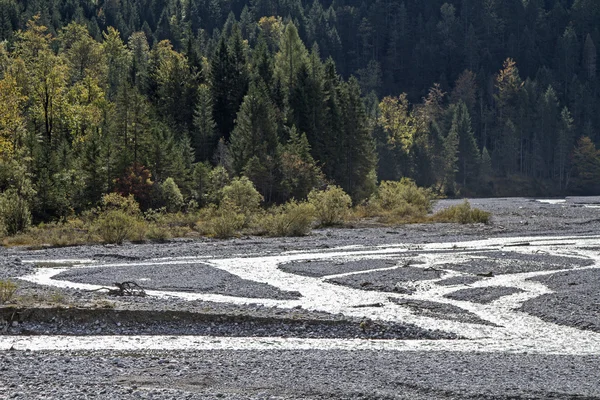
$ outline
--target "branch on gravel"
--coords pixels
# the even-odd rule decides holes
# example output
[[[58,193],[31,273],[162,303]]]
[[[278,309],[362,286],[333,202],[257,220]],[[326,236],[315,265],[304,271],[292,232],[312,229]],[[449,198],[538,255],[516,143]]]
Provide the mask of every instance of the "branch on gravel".
[[[443,272],[446,272],[442,269],[439,269],[432,266],[425,268],[424,271]]]
[[[147,295],[144,289],[140,285],[136,283],[131,281],[120,283],[114,283],[117,289],[104,287],[89,291],[92,292],[106,290],[108,291],[108,295],[113,296],[119,296],[144,297]]]

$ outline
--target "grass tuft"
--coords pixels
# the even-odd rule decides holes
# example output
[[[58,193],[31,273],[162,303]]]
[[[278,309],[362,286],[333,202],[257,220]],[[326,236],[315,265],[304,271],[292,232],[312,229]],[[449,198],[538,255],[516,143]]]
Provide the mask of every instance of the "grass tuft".
[[[10,301],[13,297],[17,289],[17,285],[13,282],[9,280],[0,280],[0,304],[4,304]]]

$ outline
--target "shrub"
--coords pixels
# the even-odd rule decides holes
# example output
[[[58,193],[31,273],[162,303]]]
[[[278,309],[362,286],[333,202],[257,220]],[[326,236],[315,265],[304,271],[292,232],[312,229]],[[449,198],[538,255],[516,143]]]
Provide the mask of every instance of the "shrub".
[[[116,193],[112,193],[104,196],[102,200],[101,213],[93,224],[93,231],[100,236],[101,240],[106,243],[122,244],[125,239],[131,239],[135,241],[139,241],[143,240],[144,232],[144,227],[138,204],[132,195],[125,197]]]
[[[90,236],[88,232],[88,228],[82,220],[78,219],[68,219],[67,221],[45,224],[47,225],[42,224],[30,230],[30,234],[39,245],[48,244],[54,247],[61,247],[86,244],[90,242]]]
[[[465,224],[476,223],[483,223],[488,224],[491,214],[482,210],[475,208],[471,208],[470,203],[465,199],[464,202],[458,205],[452,206],[446,209],[440,211],[433,216],[432,219],[437,222],[449,222]]]
[[[137,218],[121,210],[108,210],[101,215],[96,221],[94,225],[94,231],[99,235],[104,243],[122,244],[124,240],[132,236],[134,232],[134,227],[138,222]]]
[[[171,238],[171,234],[169,228],[158,224],[154,223],[149,225],[147,230],[146,237],[151,240],[160,241],[165,241]]]
[[[376,193],[370,200],[385,210],[392,210],[406,203],[415,207],[425,213],[429,212],[432,207],[432,194],[426,189],[420,188],[410,179],[403,178],[401,181],[382,181]]]
[[[343,189],[337,186],[330,186],[324,191],[314,190],[309,193],[308,198],[309,203],[313,205],[315,209],[315,215],[321,225],[326,226],[330,226],[342,223],[346,218],[350,210],[352,202],[350,196],[345,193]]]
[[[403,178],[401,181],[385,181],[381,183],[377,191],[370,199],[368,208],[371,215],[382,217],[389,222],[413,220],[418,220],[423,218],[431,211],[433,195],[428,189],[420,188],[412,180]]]
[[[160,192],[163,204],[168,212],[173,213],[180,211],[184,203],[184,199],[179,188],[175,182],[172,178],[167,178],[160,186]]]
[[[17,285],[11,281],[9,280],[0,280],[0,304],[2,304],[6,303],[11,300],[17,289]]]
[[[144,242],[147,237],[149,230],[149,224],[144,220],[140,218],[136,218],[132,224],[127,237],[130,241],[139,243]]]
[[[133,195],[124,196],[118,193],[111,193],[103,196],[101,203],[101,210],[104,211],[115,210],[119,210],[124,212],[130,215],[139,215],[140,211],[139,205],[135,199]]]
[[[307,202],[297,202],[292,200],[281,206],[273,208],[270,215],[263,220],[264,228],[268,235],[273,236],[302,236],[307,235],[310,231],[315,218],[315,206]]]
[[[235,236],[238,231],[244,227],[245,217],[236,206],[228,202],[223,202],[219,207],[211,207],[209,213],[209,219],[206,225],[207,226],[206,233],[214,237],[223,239]]]
[[[0,224],[2,229],[9,235],[14,235],[17,233],[27,230],[31,224],[31,213],[27,201],[20,196],[15,190],[10,189],[1,194],[0,195]]]
[[[249,215],[256,212],[258,210],[263,199],[262,195],[256,190],[253,183],[246,177],[234,178],[229,184],[222,188],[222,201],[227,202],[236,207],[245,215]]]

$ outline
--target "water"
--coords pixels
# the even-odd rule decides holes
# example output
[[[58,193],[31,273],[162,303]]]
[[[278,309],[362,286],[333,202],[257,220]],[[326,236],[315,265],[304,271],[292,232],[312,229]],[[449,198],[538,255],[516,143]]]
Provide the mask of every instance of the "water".
[[[396,322],[410,323],[426,329],[437,329],[454,333],[467,339],[450,341],[314,339],[179,337],[139,336],[64,337],[60,336],[0,337],[0,349],[11,348],[37,350],[70,349],[74,350],[97,349],[117,350],[254,349],[335,349],[344,350],[357,349],[403,351],[411,350],[434,351],[469,351],[534,352],[544,354],[600,354],[600,334],[550,323],[516,310],[526,301],[551,292],[544,284],[528,279],[565,271],[600,268],[600,255],[596,251],[585,250],[599,243],[600,236],[584,237],[523,237],[501,238],[455,243],[428,243],[416,246],[400,244],[374,247],[351,247],[324,251],[284,253],[276,255],[216,259],[207,257],[164,258],[141,262],[104,264],[88,260],[40,260],[46,268],[38,268],[35,273],[21,278],[34,283],[61,288],[92,290],[101,286],[54,279],[59,273],[72,268],[109,267],[205,263],[238,276],[243,279],[265,283],[287,291],[299,291],[303,297],[292,300],[252,299],[220,295],[170,291],[147,291],[150,296],[242,304],[261,304],[269,307],[292,308],[300,305],[303,309]],[[278,269],[279,265],[295,261],[324,260],[335,262],[382,259],[395,260],[405,257],[410,252],[410,259],[420,262],[411,264],[411,268],[437,268],[445,271],[439,279],[407,284],[417,291],[411,295],[385,292],[365,291],[328,283],[327,279],[358,273],[353,272],[316,278],[291,274]],[[444,286],[436,285],[438,281],[462,274],[444,268],[444,264],[456,264],[481,256],[490,251],[507,251],[528,254],[542,252],[549,255],[575,257],[594,260],[592,265],[561,270],[531,272],[501,275],[481,280],[469,285]],[[459,307],[495,325],[484,325],[438,319],[430,316],[415,314],[413,309],[394,303],[389,299],[421,300],[432,301]],[[498,286],[521,289],[519,293],[502,297],[488,304],[482,304],[450,299],[445,295],[467,288],[484,288]],[[387,270],[403,267],[400,261],[398,265],[383,268]],[[355,307],[383,303],[383,307]],[[58,268],[47,268],[54,262]],[[64,267],[65,263],[71,263],[71,267]],[[417,247],[420,254],[413,254]]]

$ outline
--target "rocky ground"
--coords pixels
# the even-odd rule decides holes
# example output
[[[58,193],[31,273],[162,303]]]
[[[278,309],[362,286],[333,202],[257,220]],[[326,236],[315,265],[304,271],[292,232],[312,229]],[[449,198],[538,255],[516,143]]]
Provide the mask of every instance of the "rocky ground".
[[[423,345],[414,351],[293,349],[285,350],[186,350],[168,351],[136,349],[79,351],[58,350],[28,351],[22,347],[0,352],[0,398],[41,399],[120,399],[137,398],[160,399],[350,399],[585,399],[600,398],[600,352],[587,351],[586,355],[541,349],[485,352],[451,351],[427,350],[427,343],[467,342],[481,328],[481,338],[511,325],[498,318],[489,318],[487,313],[506,308],[539,321],[543,330],[555,327],[568,336],[573,328],[584,335],[600,332],[600,299],[597,293],[600,271],[594,268],[600,249],[600,241],[590,240],[570,252],[560,249],[569,244],[565,237],[595,236],[600,230],[600,198],[569,198],[565,203],[535,201],[530,199],[477,199],[470,203],[494,214],[490,225],[431,224],[386,228],[358,225],[352,228],[317,230],[307,237],[278,239],[247,237],[230,240],[174,240],[169,243],[114,246],[89,246],[35,250],[16,248],[0,250],[0,280],[10,278],[19,285],[14,302],[0,309],[0,341],[44,335],[99,336],[163,335],[166,341],[169,336],[256,337],[417,341]],[[309,254],[279,263],[271,280],[240,274],[218,260],[292,257],[296,254]],[[364,296],[364,301],[343,305],[310,303],[310,294],[293,284],[305,282],[349,298]],[[112,288],[115,282],[136,281],[151,295],[144,297],[112,297],[104,290],[91,291],[86,285]],[[453,244],[491,238],[518,238],[499,248],[462,248]],[[51,279],[70,282],[71,287],[50,286],[18,278],[44,271],[58,271]],[[362,248],[374,252],[400,245],[406,248],[402,254],[356,256]],[[536,246],[528,238],[562,237],[561,243]],[[459,201],[440,201],[435,208],[447,207]],[[437,243],[449,245],[439,249],[426,247]],[[406,314],[407,318],[395,315],[390,309]],[[178,296],[161,295],[176,292]]]

